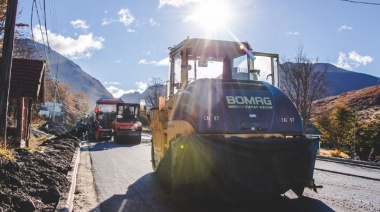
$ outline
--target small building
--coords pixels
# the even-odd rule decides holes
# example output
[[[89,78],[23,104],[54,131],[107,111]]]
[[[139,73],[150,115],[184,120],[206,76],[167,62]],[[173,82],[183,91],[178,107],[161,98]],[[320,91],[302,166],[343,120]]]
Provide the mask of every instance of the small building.
[[[33,101],[44,102],[44,93],[45,87],[44,83],[45,77],[45,61],[41,60],[33,60],[29,59],[13,58],[11,74],[8,110],[8,118],[7,130],[16,137],[17,140],[24,141],[28,144],[32,112],[32,105]],[[0,66],[2,66],[2,58],[0,61]]]
[[[53,118],[54,115],[56,121],[58,119],[60,120],[57,122],[63,121],[63,104],[60,103],[46,102],[41,104],[40,105],[39,115],[44,118],[49,120]]]
[[[306,137],[311,138],[319,138],[323,135],[322,134],[318,129],[319,128],[314,127],[316,126],[311,123],[309,123],[306,127]]]

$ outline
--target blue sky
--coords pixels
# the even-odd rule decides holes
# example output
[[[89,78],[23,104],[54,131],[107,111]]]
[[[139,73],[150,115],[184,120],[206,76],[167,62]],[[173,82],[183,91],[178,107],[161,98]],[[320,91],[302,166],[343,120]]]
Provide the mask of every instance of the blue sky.
[[[299,46],[303,46],[303,50],[310,59],[330,63],[349,70],[380,77],[380,5],[352,3],[340,0],[109,0],[105,1],[95,0],[45,0],[45,17],[43,13],[44,0],[35,0],[37,7],[32,7],[32,0],[19,0],[18,10],[22,11],[17,20],[33,25],[26,32],[30,38],[33,30],[35,40],[46,44],[46,38],[41,35],[46,30],[51,48],[75,62],[86,72],[100,81],[115,97],[119,97],[124,93],[144,90],[152,77],[166,81],[168,70],[168,47],[173,46],[187,38],[206,38],[224,40],[248,41],[254,51],[278,53],[281,59],[292,59],[296,54]],[[373,3],[380,4],[378,0],[365,0]],[[46,28],[44,21],[46,17]]]

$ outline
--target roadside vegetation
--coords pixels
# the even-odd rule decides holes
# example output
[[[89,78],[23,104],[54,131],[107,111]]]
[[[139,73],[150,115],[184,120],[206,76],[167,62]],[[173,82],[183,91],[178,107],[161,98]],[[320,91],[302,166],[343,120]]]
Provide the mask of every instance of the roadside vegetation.
[[[358,153],[363,147],[362,158],[367,159],[372,148],[374,148],[377,156],[379,156],[380,148],[380,113],[378,112],[380,108],[380,94],[379,87],[371,87],[357,91],[357,95],[352,95],[342,94],[340,99],[334,98],[336,102],[331,102],[323,98],[329,87],[326,77],[328,70],[327,66],[321,67],[317,65],[318,59],[313,60],[308,57],[301,45],[299,47],[293,60],[284,58],[280,66],[281,70],[281,84],[280,88],[291,100],[297,108],[303,121],[303,125],[306,126],[311,122],[322,132],[320,154],[333,157],[353,158],[354,152]],[[371,118],[369,114],[372,114]]]
[[[348,159],[351,157],[345,153],[338,150],[334,150],[321,148],[319,151],[319,155],[321,156],[330,157],[336,157],[341,158]]]
[[[329,110],[325,111],[315,117],[315,124],[321,132],[323,134],[321,138],[321,144],[322,148],[329,149],[337,152],[330,155],[339,157],[338,152],[343,153],[352,157],[354,150],[358,154],[360,148],[363,148],[364,152],[364,157],[366,160],[372,148],[376,150],[380,151],[380,115],[376,115],[372,121],[363,121],[357,117],[355,110],[351,109],[345,105],[339,105]]]
[[[0,149],[0,165],[6,161],[15,161],[14,154],[13,156],[13,151],[9,149],[4,148],[1,144]],[[3,141],[4,140],[0,139],[0,143],[3,143]]]

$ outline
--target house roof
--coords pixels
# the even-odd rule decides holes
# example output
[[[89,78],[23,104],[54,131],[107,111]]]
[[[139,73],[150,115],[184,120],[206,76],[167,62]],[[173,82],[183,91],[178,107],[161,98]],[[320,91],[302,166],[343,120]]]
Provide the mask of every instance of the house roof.
[[[319,128],[317,128],[311,123],[310,122],[307,126],[306,130],[306,134],[311,135],[322,135],[322,133],[317,129]]]
[[[101,99],[97,100],[96,104],[103,104],[116,105],[118,103],[124,103],[124,101],[120,98],[99,98]]]
[[[9,95],[11,98],[24,97],[31,98],[35,100],[44,101],[44,93],[45,85],[44,87],[45,69],[45,61],[41,60],[33,60],[29,59],[13,58],[12,68],[11,73],[10,88]],[[0,63],[1,68],[3,61],[1,57]]]

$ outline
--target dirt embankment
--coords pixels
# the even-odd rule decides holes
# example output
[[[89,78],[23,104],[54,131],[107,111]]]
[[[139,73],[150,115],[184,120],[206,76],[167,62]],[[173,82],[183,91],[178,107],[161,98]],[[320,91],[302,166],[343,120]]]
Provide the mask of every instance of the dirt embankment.
[[[25,149],[14,149],[14,160],[8,160],[0,156],[0,211],[54,211],[57,204],[63,193],[68,192],[69,183],[66,178],[68,172],[70,168],[70,164],[78,144],[78,139],[71,135],[69,127],[61,125],[52,125],[48,124],[38,128],[57,137],[44,141],[40,146],[40,151],[33,152]]]

